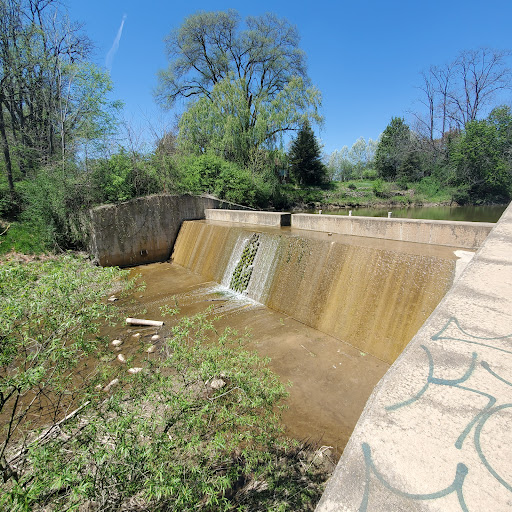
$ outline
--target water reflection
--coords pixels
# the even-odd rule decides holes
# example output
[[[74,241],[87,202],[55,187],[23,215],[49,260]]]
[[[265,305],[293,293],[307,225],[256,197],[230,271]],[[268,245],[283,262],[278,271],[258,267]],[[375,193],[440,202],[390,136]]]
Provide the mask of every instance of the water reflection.
[[[350,210],[352,210],[352,215],[357,216],[388,217],[388,212],[392,211],[392,217],[399,218],[460,221],[481,222],[497,222],[508,205],[493,205],[491,206],[445,206],[423,207],[393,208],[394,207],[382,208],[348,208],[330,211],[324,211],[325,214],[344,215],[348,215]],[[315,210],[310,210],[304,213],[319,213]]]

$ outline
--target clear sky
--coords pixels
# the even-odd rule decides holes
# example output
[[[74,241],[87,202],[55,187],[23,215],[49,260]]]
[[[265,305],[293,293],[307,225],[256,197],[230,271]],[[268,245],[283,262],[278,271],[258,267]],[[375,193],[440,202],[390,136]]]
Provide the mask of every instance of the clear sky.
[[[301,47],[307,54],[309,77],[322,93],[324,126],[316,131],[328,153],[345,145],[351,146],[359,137],[376,139],[394,115],[408,117],[408,112],[417,108],[414,101],[419,98],[420,72],[432,65],[441,65],[454,59],[459,51],[485,46],[496,49],[512,49],[512,0],[402,0],[331,1],[323,0],[303,2],[284,0],[249,2],[214,0],[167,1],[159,0],[67,0],[70,18],[84,23],[85,31],[96,45],[94,62],[110,70],[115,89],[113,97],[125,102],[124,117],[143,138],[151,138],[152,129],[159,131],[172,124],[173,114],[163,112],[154,102],[152,92],[157,83],[156,72],[167,65],[163,40],[170,30],[180,25],[185,17],[199,10],[213,11],[234,8],[243,16],[272,12],[296,25],[301,36]],[[503,103],[512,103],[512,93],[503,97]]]

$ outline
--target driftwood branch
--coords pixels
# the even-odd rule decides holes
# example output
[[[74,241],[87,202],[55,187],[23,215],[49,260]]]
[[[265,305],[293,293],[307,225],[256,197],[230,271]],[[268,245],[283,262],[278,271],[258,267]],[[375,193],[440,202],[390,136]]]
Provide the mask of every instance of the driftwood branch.
[[[11,226],[11,224],[9,224],[1,234],[0,232],[0,236],[4,235],[9,229]]]

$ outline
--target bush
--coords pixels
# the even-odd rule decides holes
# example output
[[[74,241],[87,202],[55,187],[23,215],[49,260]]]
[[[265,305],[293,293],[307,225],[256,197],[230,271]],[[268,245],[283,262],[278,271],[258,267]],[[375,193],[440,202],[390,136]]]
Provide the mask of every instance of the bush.
[[[54,167],[46,167],[39,170],[32,179],[19,183],[20,194],[23,199],[23,210],[20,219],[40,236],[41,242],[48,250],[59,250],[83,248],[84,244],[83,235],[81,228],[80,212],[89,207],[91,203],[90,189],[85,185],[83,172],[79,171],[74,165],[69,164],[64,167],[59,165]]]
[[[156,171],[149,160],[137,154],[130,155],[122,148],[119,152],[106,159],[100,159],[94,162],[91,177],[91,182],[93,194],[93,200],[95,204],[120,202],[144,195],[160,192],[162,187]]]
[[[112,287],[114,282],[120,275],[117,269],[95,267],[83,259],[70,256],[65,256],[45,261],[34,261],[30,263],[4,262],[0,266],[0,337],[1,343],[0,364],[2,375],[0,382],[0,414],[4,420],[0,433],[0,469],[4,482],[12,482],[2,490],[0,501],[4,510],[32,510],[26,501],[18,499],[21,494],[27,498],[33,490],[24,478],[30,473],[33,462],[30,458],[31,440],[35,437],[30,431],[30,419],[41,415],[42,410],[46,413],[45,420],[51,422],[63,416],[81,387],[81,373],[71,373],[85,357],[98,350],[99,341],[95,337],[99,319],[112,318],[112,309],[100,300]],[[17,457],[12,457],[17,447],[23,447]]]
[[[363,179],[371,180],[375,180],[378,176],[378,174],[377,170],[373,169],[367,169],[363,171],[362,175]]]
[[[94,386],[105,381],[103,373],[88,370],[89,380],[83,383],[79,402],[85,406],[50,434],[32,444],[28,438],[14,467],[7,456],[0,505],[7,510],[30,510],[48,507],[52,510],[77,509],[80,504],[107,511],[122,510],[255,510],[303,510],[319,498],[321,487],[312,485],[314,474],[303,470],[293,447],[283,439],[278,420],[280,402],[286,395],[284,387],[266,365],[268,361],[244,349],[245,340],[229,329],[219,335],[205,313],[180,320],[172,329],[171,336],[165,341],[163,359],[155,362],[146,361],[144,370],[132,376],[123,370],[118,375],[119,383],[106,394]],[[66,314],[65,301],[70,295],[67,282],[75,282],[76,268],[64,274],[58,268],[51,274],[58,277],[53,284],[30,268],[16,267],[19,278],[11,281],[25,286],[6,290],[11,298],[28,289],[27,299],[42,287],[44,294],[29,302],[45,308],[46,298],[57,297],[58,313]],[[21,382],[47,380],[48,371],[57,356],[58,368],[66,369],[66,357],[73,363],[85,352],[97,344],[80,337],[64,350],[56,339],[70,324],[67,317],[53,316],[54,309],[47,310],[48,329],[59,328],[55,336],[50,336],[55,355],[40,352],[41,362],[36,356],[37,372],[24,375]],[[11,335],[15,321],[2,326],[2,335],[12,338],[9,364],[17,361],[16,356],[22,343],[34,343]],[[59,370],[56,375],[68,378],[58,390],[65,395],[74,381]],[[72,310],[80,323],[89,313]],[[101,311],[106,307],[92,302],[93,311]],[[263,481],[267,488],[259,490],[256,484]],[[81,298],[71,293],[74,305]],[[7,305],[8,310],[17,301],[11,300]],[[38,326],[35,314],[31,327]],[[26,313],[27,304],[18,314]],[[35,340],[43,339],[35,332]]]
[[[226,161],[213,153],[208,153],[200,156],[187,156],[182,158],[179,163],[179,183],[177,187],[180,193],[188,193],[195,194],[208,193],[213,194],[222,199],[243,205],[267,207],[271,201],[278,204],[283,200],[280,191],[280,185],[277,177],[270,169],[255,175],[247,169],[239,167],[236,163]]]
[[[357,190],[357,186],[353,183],[350,183],[347,187],[348,189],[353,190]]]
[[[379,178],[373,182],[372,188],[374,193],[376,197],[383,198],[387,198],[391,197],[391,187],[390,183],[384,181],[383,179]]]

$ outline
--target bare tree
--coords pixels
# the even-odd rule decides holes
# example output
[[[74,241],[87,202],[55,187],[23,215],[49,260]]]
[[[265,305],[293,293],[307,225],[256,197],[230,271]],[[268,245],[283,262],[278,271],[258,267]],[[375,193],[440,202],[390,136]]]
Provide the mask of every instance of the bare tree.
[[[510,89],[512,84],[512,72],[505,64],[511,52],[494,50],[487,48],[481,48],[477,50],[467,50],[460,53],[453,66],[454,72],[458,81],[458,88],[448,93],[452,108],[451,116],[460,129],[468,122],[476,119],[483,109],[491,104],[499,90]]]
[[[421,72],[422,84],[419,88],[422,92],[420,103],[422,107],[421,112],[414,112],[420,132],[432,142],[442,138],[449,132],[463,129],[466,123],[476,119],[489,110],[500,91],[512,88],[512,72],[507,63],[511,53],[507,51],[495,50],[487,48],[482,48],[475,50],[466,50],[461,52],[453,62],[440,66],[431,66],[428,71]]]

